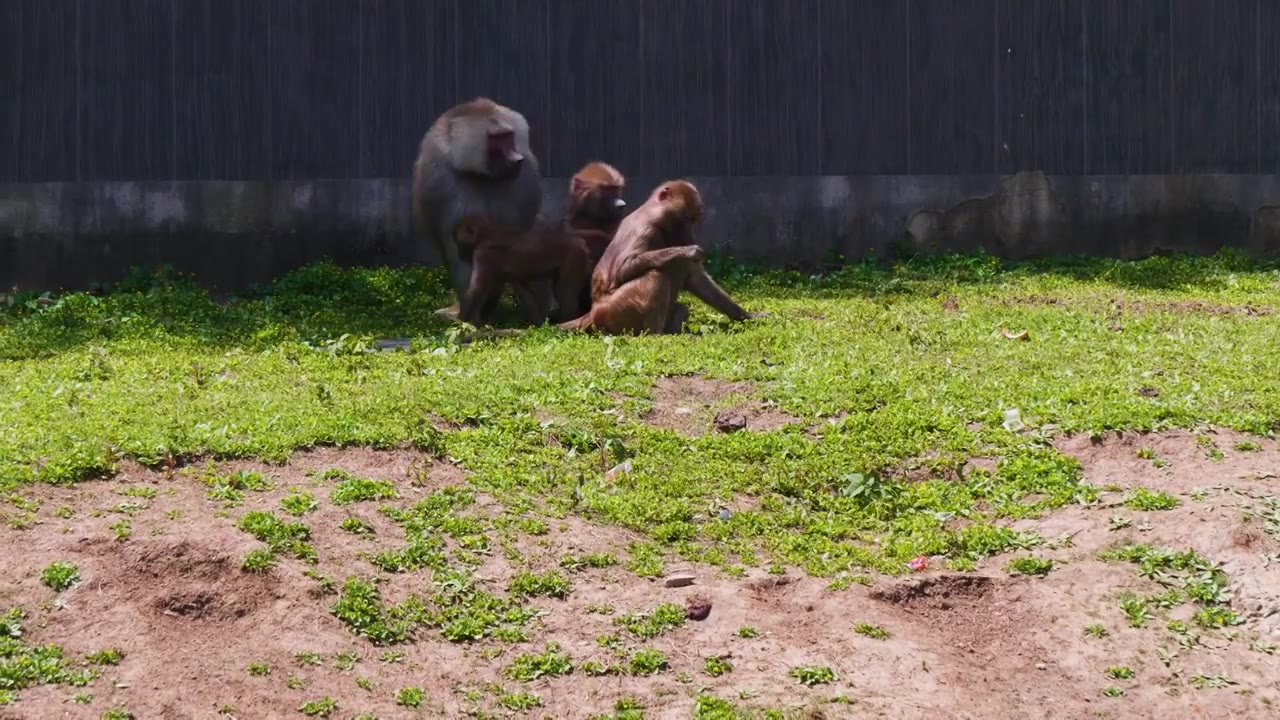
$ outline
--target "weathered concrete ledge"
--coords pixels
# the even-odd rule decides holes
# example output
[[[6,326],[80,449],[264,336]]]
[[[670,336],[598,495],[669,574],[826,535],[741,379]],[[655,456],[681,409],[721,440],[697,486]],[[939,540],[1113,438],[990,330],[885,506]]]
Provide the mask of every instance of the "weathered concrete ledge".
[[[702,241],[739,259],[797,267],[816,265],[838,255],[853,260],[871,253],[973,251],[979,248],[1012,260],[1065,254],[1131,258],[1171,252],[1210,253],[1228,245],[1260,257],[1280,254],[1280,175],[1093,176],[1053,177],[1030,171],[1012,176],[694,177],[708,205]],[[343,265],[436,263],[435,252],[412,236],[408,178],[379,179],[270,182],[179,182],[0,185],[0,286],[39,289],[76,288],[119,280],[133,266],[169,263],[211,287],[229,291],[265,281],[325,256]],[[567,180],[552,178],[545,181],[544,215],[560,213]],[[631,178],[628,200],[637,204],[661,178]]]

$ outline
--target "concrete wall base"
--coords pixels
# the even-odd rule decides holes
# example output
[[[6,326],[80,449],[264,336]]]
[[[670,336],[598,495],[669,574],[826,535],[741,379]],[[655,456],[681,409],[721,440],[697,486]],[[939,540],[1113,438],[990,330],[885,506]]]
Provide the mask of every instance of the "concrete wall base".
[[[1256,256],[1280,255],[1280,175],[1077,176],[1055,177],[1027,171],[1013,176],[693,177],[709,207],[701,233],[702,243],[741,260],[801,268],[840,258],[853,261],[868,255],[985,251],[1010,259],[1078,255],[1129,259],[1164,253],[1208,254],[1229,246]],[[326,257],[344,265],[398,265],[437,262],[434,251],[412,234],[408,178],[271,182],[207,181],[0,185],[0,288],[71,289],[120,280],[131,267],[170,264],[209,287],[229,291],[268,281],[288,271]],[[562,210],[567,179],[547,178],[543,214],[556,217]],[[630,178],[627,198],[637,205],[662,178]]]

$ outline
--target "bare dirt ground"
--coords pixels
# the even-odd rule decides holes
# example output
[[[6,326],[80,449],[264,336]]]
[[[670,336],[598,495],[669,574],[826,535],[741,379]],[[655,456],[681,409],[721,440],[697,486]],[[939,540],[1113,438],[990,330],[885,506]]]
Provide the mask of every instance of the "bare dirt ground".
[[[545,703],[528,717],[579,718],[613,711],[615,701],[629,693],[642,701],[648,718],[689,717],[700,689],[746,706],[781,708],[807,718],[1261,718],[1280,717],[1280,640],[1280,518],[1267,519],[1265,497],[1280,494],[1280,451],[1275,442],[1216,433],[1219,447],[1248,439],[1259,447],[1215,461],[1191,433],[1063,439],[1059,448],[1083,460],[1088,482],[1108,488],[1097,506],[1070,508],[1016,525],[1058,542],[1033,554],[1055,560],[1055,569],[1043,578],[1009,574],[1006,556],[989,559],[973,574],[931,569],[908,577],[872,576],[872,585],[830,589],[830,580],[802,576],[725,578],[709,568],[670,565],[668,574],[690,571],[695,584],[676,588],[637,577],[620,566],[573,572],[574,590],[565,600],[535,599],[544,614],[530,625],[529,642],[452,644],[435,631],[423,632],[394,658],[351,632],[328,611],[335,598],[290,557],[263,575],[240,570],[241,558],[264,545],[234,525],[248,509],[279,509],[279,500],[298,488],[321,487],[307,472],[334,467],[397,484],[397,501],[338,507],[326,502],[305,516],[318,557],[316,571],[340,583],[350,574],[379,575],[360,554],[403,546],[403,531],[376,510],[382,503],[406,508],[432,490],[467,482],[462,470],[405,452],[329,449],[300,453],[288,464],[222,463],[219,472],[251,468],[271,476],[273,488],[228,511],[194,475],[200,468],[166,474],[131,465],[112,480],[31,490],[42,503],[33,526],[0,530],[0,608],[22,605],[31,613],[24,641],[61,644],[72,658],[114,646],[126,654],[92,686],[88,704],[71,703],[75,689],[62,685],[25,688],[18,703],[0,709],[0,719],[96,718],[113,705],[127,706],[137,718],[298,717],[301,704],[327,695],[338,702],[332,717],[450,717],[512,714],[495,704],[500,690],[536,693]],[[1188,647],[1165,626],[1171,618],[1189,622],[1192,606],[1174,607],[1141,628],[1130,627],[1117,599],[1121,593],[1158,594],[1165,589],[1127,563],[1101,561],[1098,552],[1127,542],[1193,550],[1224,565],[1243,625],[1204,634]],[[618,629],[598,608],[608,604],[617,614],[709,599],[711,614],[644,643],[666,653],[671,669],[651,677],[572,675],[519,683],[501,674],[513,657],[557,641],[576,662],[611,659],[596,638]],[[535,569],[552,569],[566,553],[611,552],[625,558],[629,533],[570,518],[550,521],[547,535],[520,537],[518,549]],[[657,418],[693,432],[710,431],[714,413],[735,406],[717,390],[705,403],[658,398]],[[1173,510],[1141,512],[1121,504],[1135,486],[1166,490],[1183,501]],[[431,572],[384,575],[383,596],[390,603],[424,590]],[[74,562],[83,581],[60,594],[41,584],[40,571],[54,561]],[[497,550],[475,573],[497,595],[515,570]],[[786,675],[798,665],[829,665],[839,679],[808,689]],[[395,704],[396,689],[423,687],[427,698],[417,711]],[[725,655],[734,671],[715,678],[702,673],[705,656]],[[357,537],[338,528],[351,515],[371,523],[377,534]],[[469,513],[497,517],[505,508],[481,496]],[[759,409],[746,411],[748,427],[785,421]],[[851,631],[859,622],[881,626],[891,635],[879,640]],[[122,488],[155,487],[154,499],[120,495]],[[1106,671],[1119,665],[1133,669],[1133,679],[1112,679]],[[122,541],[110,527],[127,517],[132,533]],[[271,666],[270,675],[253,676],[246,669],[255,662]],[[319,653],[320,664],[299,663],[299,652]],[[356,658],[345,670],[335,660],[346,651]],[[1084,632],[1095,623],[1107,629],[1101,638]],[[758,638],[739,637],[744,625],[758,629]]]

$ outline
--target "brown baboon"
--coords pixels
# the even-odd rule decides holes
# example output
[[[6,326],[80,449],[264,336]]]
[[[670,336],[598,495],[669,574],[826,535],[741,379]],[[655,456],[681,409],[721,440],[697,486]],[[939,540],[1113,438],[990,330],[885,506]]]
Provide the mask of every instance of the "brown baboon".
[[[680,333],[688,316],[688,307],[677,301],[680,292],[686,290],[732,319],[741,321],[760,314],[745,311],[717,285],[702,266],[703,252],[695,243],[693,228],[702,219],[703,205],[696,187],[684,180],[667,181],[656,188],[645,203],[623,219],[592,276],[592,308],[580,318],[561,324],[561,328],[571,330],[594,330],[607,334]]]
[[[457,246],[471,256],[472,272],[470,284],[460,303],[460,320],[479,326],[483,308],[509,284],[514,286],[518,295],[527,291],[518,281],[545,278],[554,278],[560,319],[577,317],[584,309],[580,304],[581,291],[589,285],[590,243],[608,239],[599,231],[576,229],[565,223],[537,223],[531,231],[523,232],[496,226],[482,215],[465,216],[458,226],[456,237]],[[540,313],[549,313],[549,309],[541,307],[537,298],[526,298],[525,302],[537,306]]]
[[[600,231],[612,236],[627,213],[627,205],[622,196],[625,186],[625,178],[617,169],[603,162],[592,162],[580,169],[571,180],[566,218],[573,227]],[[597,263],[601,256],[597,255],[592,260]]]

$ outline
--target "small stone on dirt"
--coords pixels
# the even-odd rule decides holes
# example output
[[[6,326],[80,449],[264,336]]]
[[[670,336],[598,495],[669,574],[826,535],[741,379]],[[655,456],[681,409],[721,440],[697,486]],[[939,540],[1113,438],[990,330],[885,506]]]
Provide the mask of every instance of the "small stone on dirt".
[[[669,588],[685,587],[693,584],[695,580],[695,576],[688,574],[680,574],[669,577],[664,581],[664,585]]]
[[[723,411],[716,416],[715,421],[715,427],[718,432],[727,433],[735,432],[746,429],[747,425],[747,418],[743,413],[736,411]]]

